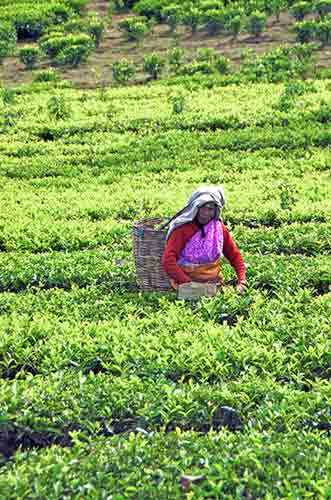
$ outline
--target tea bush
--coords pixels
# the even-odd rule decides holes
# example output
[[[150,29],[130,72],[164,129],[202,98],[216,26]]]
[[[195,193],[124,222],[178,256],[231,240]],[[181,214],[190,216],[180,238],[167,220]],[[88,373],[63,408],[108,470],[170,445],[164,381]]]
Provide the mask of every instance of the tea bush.
[[[37,40],[44,32],[49,27],[67,21],[73,14],[73,12],[69,5],[64,2],[59,1],[58,3],[38,2],[35,6],[28,2],[26,3],[20,3],[17,5],[9,5],[0,7],[0,20],[5,20],[11,22],[15,27],[18,40],[27,39]]]
[[[94,39],[88,35],[83,33],[79,34],[70,34],[66,35],[59,33],[51,33],[50,35],[42,39],[40,45],[41,50],[58,64],[63,65],[70,65],[75,67],[84,62],[85,63],[95,47]]]
[[[225,27],[225,17],[224,12],[216,9],[205,10],[202,17],[202,21],[204,24],[207,31],[210,36],[213,36],[220,33]]]
[[[168,63],[170,67],[171,72],[175,73],[175,75],[178,71],[181,65],[183,64],[185,56],[185,53],[183,49],[179,47],[175,47],[171,49],[170,48],[168,55]]]
[[[32,47],[25,47],[19,50],[19,58],[21,62],[25,65],[27,69],[32,69],[35,67],[39,60],[40,56],[40,52],[38,48]]]
[[[133,8],[134,12],[142,16],[146,16],[148,18],[155,18],[160,23],[164,19],[162,14],[162,10],[166,5],[170,3],[168,0],[140,0],[136,2]]]
[[[55,69],[51,68],[45,70],[39,71],[36,75],[34,79],[34,82],[56,82],[60,80],[60,78],[58,74]]]
[[[133,63],[124,59],[123,59],[112,64],[112,74],[115,81],[120,84],[124,84],[128,83],[128,81],[134,77],[136,72],[135,67]]]
[[[79,34],[80,33],[85,33],[92,37],[95,43],[95,47],[99,46],[103,36],[105,28],[105,24],[102,20],[97,17],[90,17],[86,20],[81,18],[74,18],[69,21],[63,25],[63,31],[68,34],[73,33]]]
[[[309,14],[311,12],[312,8],[309,2],[305,1],[301,1],[294,3],[290,9],[290,12],[293,17],[298,21],[302,21],[304,19],[305,15]]]
[[[151,25],[147,18],[142,16],[138,16],[129,18],[120,21],[118,25],[119,29],[125,33],[129,41],[135,41],[140,42],[145,36],[151,29]]]
[[[189,27],[191,30],[192,35],[194,35],[197,31],[199,25],[201,21],[201,13],[199,9],[191,5],[187,7],[189,8],[185,8],[181,16],[181,23],[185,26]]]
[[[149,74],[152,79],[156,80],[160,75],[165,65],[165,61],[158,54],[154,53],[151,54],[144,57],[143,66],[145,72]]]
[[[167,6],[163,8],[161,12],[162,16],[167,24],[168,24],[170,28],[170,32],[173,33],[176,31],[177,26],[181,23],[183,10],[181,6],[175,3]]]
[[[75,67],[79,66],[81,63],[86,62],[92,51],[90,46],[85,45],[81,44],[69,46],[63,48],[57,55],[54,60],[57,64],[62,65],[69,65]]]
[[[297,41],[304,43],[310,42],[315,39],[316,29],[317,26],[315,21],[303,21],[295,24],[293,28],[297,35]]]
[[[9,22],[3,21],[2,22],[0,18],[0,65],[4,58],[8,56],[12,55],[16,47],[16,43],[17,41],[16,36],[16,32],[14,26]]]
[[[267,22],[267,17],[264,13],[257,11],[251,14],[248,18],[246,22],[246,26],[245,27],[248,32],[256,37],[257,37],[265,30]]]
[[[0,489],[4,499],[141,497],[180,498],[187,496],[225,498],[264,498],[327,497],[329,493],[330,361],[331,274],[330,269],[331,214],[330,195],[331,134],[329,102],[330,86],[327,80],[291,78],[313,54],[311,46],[300,45],[292,51],[263,56],[262,82],[252,83],[244,74],[182,76],[144,86],[109,88],[105,92],[67,88],[50,80],[27,86],[1,89],[0,194],[0,409]],[[175,293],[141,293],[136,285],[131,232],[134,221],[147,217],[171,217],[199,185],[224,184],[228,203],[221,215],[242,253],[247,267],[248,288],[244,295],[236,294],[233,270],[223,258],[224,289],[218,296],[195,303],[178,301]],[[196,64],[217,65],[218,53],[202,51]],[[272,70],[284,82],[268,83]],[[290,107],[279,108],[283,95],[292,102]],[[52,80],[55,74],[46,72],[39,79]],[[122,68],[126,79],[131,70],[125,62]],[[177,52],[174,64],[181,66],[181,52]]]
[[[326,16],[331,13],[331,4],[330,0],[318,0],[315,4],[315,10],[317,11],[321,18],[322,18]]]

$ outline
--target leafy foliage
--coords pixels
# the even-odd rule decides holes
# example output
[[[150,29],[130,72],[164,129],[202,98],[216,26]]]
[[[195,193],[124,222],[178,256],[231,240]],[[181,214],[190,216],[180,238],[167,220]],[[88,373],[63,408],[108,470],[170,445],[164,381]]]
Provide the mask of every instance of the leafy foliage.
[[[291,15],[293,15],[297,21],[301,21],[304,19],[305,15],[309,14],[311,12],[312,8],[309,2],[302,0],[304,1],[300,1],[293,4],[290,10]]]
[[[2,22],[0,18],[0,64],[5,57],[12,55],[14,50],[16,47],[16,32],[13,26],[10,22],[3,21]]]
[[[148,73],[151,77],[152,79],[156,80],[160,75],[165,65],[165,61],[157,54],[156,53],[152,53],[152,54],[145,56],[144,59],[143,63],[144,71]]]
[[[132,78],[133,78],[136,72],[134,64],[127,60],[123,59],[112,64],[112,74],[115,81],[120,84],[126,84]]]
[[[265,30],[267,22],[267,17],[264,13],[257,11],[251,14],[248,18],[246,24],[246,29],[251,35],[258,36]]]
[[[144,86],[105,88],[104,92],[63,88],[46,81],[18,88],[1,89],[0,206],[0,342],[1,412],[0,419],[1,465],[0,490],[4,499],[142,497],[179,498],[193,495],[198,498],[328,498],[329,492],[331,415],[329,410],[331,286],[330,261],[331,242],[330,167],[330,85],[328,80],[298,80],[299,63],[314,54],[311,46],[300,45],[292,51],[263,56],[261,77],[255,65],[250,73],[178,77]],[[147,217],[170,216],[182,207],[196,186],[224,183],[228,202],[222,215],[247,264],[248,290],[239,296],[232,284],[236,274],[223,258],[222,268],[225,284],[222,294],[195,304],[182,303],[174,294],[142,294],[136,287],[131,232],[134,221]],[[218,52],[200,51],[198,64],[217,65]],[[291,107],[278,109],[282,95],[291,100]],[[270,84],[271,68],[283,82]],[[249,75],[257,75],[261,81],[251,84]]]
[[[129,41],[135,41],[140,42],[145,36],[150,31],[152,26],[150,22],[146,17],[140,16],[128,18],[119,22],[119,29],[125,33]]]
[[[21,62],[25,65],[27,69],[32,69],[35,67],[39,60],[40,56],[40,52],[38,48],[32,47],[25,47],[20,49],[19,54],[19,58]]]

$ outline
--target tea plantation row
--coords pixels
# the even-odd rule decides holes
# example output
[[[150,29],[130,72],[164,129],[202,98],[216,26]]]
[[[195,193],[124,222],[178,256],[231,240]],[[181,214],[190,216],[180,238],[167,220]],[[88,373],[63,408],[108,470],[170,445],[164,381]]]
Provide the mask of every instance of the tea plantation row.
[[[326,80],[305,83],[305,90],[285,109],[278,106],[286,84],[237,85],[196,91],[159,84],[151,87],[82,92],[68,88],[36,87],[22,88],[1,103],[0,170],[2,189],[0,195],[0,409],[0,490],[7,499],[208,498],[330,498],[329,476],[330,470],[331,391],[330,386],[331,275],[330,266],[330,152],[331,132],[327,112],[331,84]],[[182,207],[191,193],[200,184],[225,184],[227,204],[223,216],[245,258],[249,289],[242,297],[229,284],[222,295],[193,304],[177,301],[175,294],[141,294],[135,284],[131,230],[135,219],[169,216]],[[183,94],[186,106],[181,114],[174,113],[170,97]],[[233,270],[224,262],[224,273],[227,284],[234,278]]]

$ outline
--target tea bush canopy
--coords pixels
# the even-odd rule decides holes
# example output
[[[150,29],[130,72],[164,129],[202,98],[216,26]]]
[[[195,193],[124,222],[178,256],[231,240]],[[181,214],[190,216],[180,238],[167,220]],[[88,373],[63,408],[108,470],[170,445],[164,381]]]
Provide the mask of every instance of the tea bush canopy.
[[[237,497],[239,491],[257,497],[287,498],[301,492],[326,496],[330,484],[319,470],[329,470],[329,373],[331,209],[329,193],[331,129],[326,108],[331,93],[329,81],[231,84],[225,87],[187,89],[161,81],[149,87],[112,88],[104,92],[67,88],[53,77],[32,85],[2,92],[0,155],[1,195],[1,277],[0,281],[1,341],[1,458],[0,488],[5,498],[58,498],[92,494],[152,497],[157,489],[159,497],[185,498],[187,487],[198,496]],[[172,294],[141,294],[135,285],[131,232],[133,221],[146,217],[172,216],[197,186],[205,183],[226,185],[227,207],[223,215],[247,262],[248,291],[240,297],[230,286],[220,295],[193,305],[182,303]],[[289,109],[279,109],[283,94],[293,99]],[[184,99],[181,113],[172,112],[177,99]],[[224,265],[225,280],[233,278],[231,267]]]
[[[154,45],[155,18],[168,33],[164,12],[176,0],[116,0],[111,8],[116,22],[144,15],[144,39],[126,40],[122,33],[117,34],[127,52],[114,50],[106,63],[112,79],[104,85],[99,65],[104,44],[113,43],[112,25],[101,33],[100,19],[89,15],[92,4],[84,0],[2,0],[0,9],[2,71],[15,76],[0,83],[0,497],[7,500],[161,498],[279,499],[330,498],[331,385],[330,385],[331,252],[330,164],[331,165],[331,85],[328,70],[319,71],[317,56],[327,52],[329,25],[328,2],[310,2],[311,11],[298,23],[288,9],[298,2],[262,1],[221,2],[220,0],[180,2],[182,19],[172,40],[162,53]],[[226,262],[221,262],[226,285],[222,293],[193,303],[178,300],[175,293],[142,293],[136,285],[132,229],[135,222],[145,218],[171,218],[200,185],[224,185],[227,202],[222,215],[247,264],[247,292],[238,295],[233,285],[234,271]],[[259,49],[260,40],[269,36],[271,23],[288,19],[298,40],[266,51],[245,50],[235,61],[223,50],[223,40],[238,48],[235,36]],[[267,17],[268,36],[245,33],[249,16]],[[22,63],[16,59],[23,47],[43,49],[36,71],[22,67],[35,64],[36,51],[21,51]],[[74,73],[83,74],[84,86],[77,87],[68,76]],[[72,69],[85,47],[89,57]],[[15,82],[20,70],[29,84],[19,85]],[[96,84],[84,79],[93,66]],[[218,39],[208,37],[208,29],[216,29]],[[193,47],[176,43],[182,35]]]

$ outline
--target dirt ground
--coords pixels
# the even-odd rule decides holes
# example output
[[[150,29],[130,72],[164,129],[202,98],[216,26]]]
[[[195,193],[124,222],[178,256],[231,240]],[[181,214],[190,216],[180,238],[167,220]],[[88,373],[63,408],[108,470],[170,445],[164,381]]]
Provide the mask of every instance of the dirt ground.
[[[119,20],[131,14],[120,14],[114,15],[112,21],[108,26],[101,44],[86,63],[75,69],[59,67],[58,70],[62,77],[71,80],[78,88],[92,88],[102,85],[111,85],[111,66],[114,61],[123,58],[129,59],[139,66],[142,62],[144,55],[153,52],[157,52],[164,55],[175,43],[182,47],[187,52],[188,58],[192,58],[199,47],[212,47],[218,52],[230,58],[234,67],[239,67],[242,52],[249,48],[260,54],[282,45],[295,43],[295,34],[290,30],[295,20],[289,16],[287,12],[282,12],[278,23],[273,15],[269,18],[267,29],[259,38],[255,38],[246,33],[240,34],[236,41],[223,35],[215,36],[209,36],[203,29],[192,35],[189,29],[183,27],[179,28],[175,37],[169,33],[168,25],[157,25],[152,33],[146,36],[144,40],[138,44],[134,42],[128,42],[117,27]],[[17,57],[6,58],[0,68],[0,81],[4,85],[9,86],[32,82],[34,72],[24,69],[24,65],[20,63]],[[107,0],[92,0],[88,7],[88,11],[98,13],[101,18],[107,19]],[[331,67],[331,47],[326,47],[319,51],[317,66],[322,67]],[[138,71],[136,83],[143,83],[147,77]],[[38,65],[37,70],[44,69],[50,66],[49,61],[45,61]],[[20,42],[19,47],[28,44]]]

